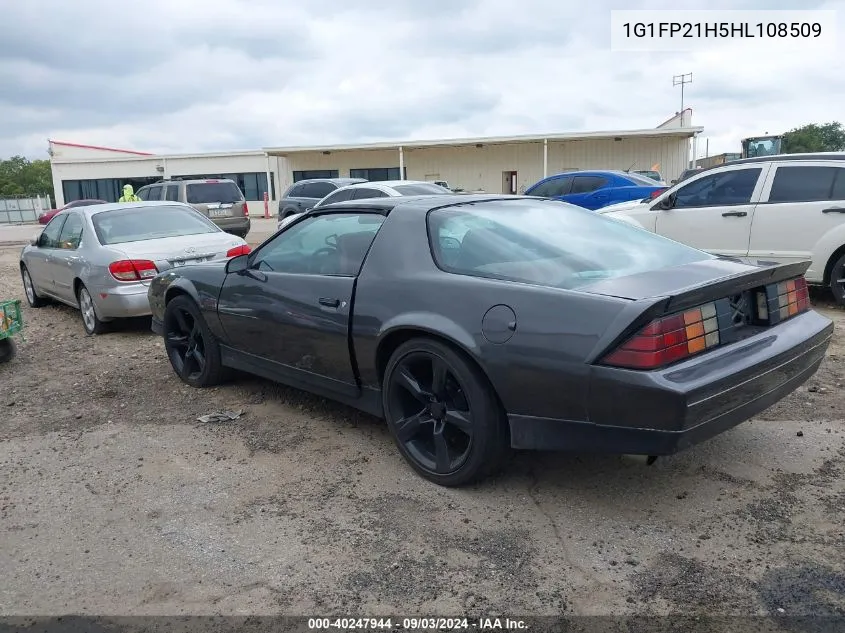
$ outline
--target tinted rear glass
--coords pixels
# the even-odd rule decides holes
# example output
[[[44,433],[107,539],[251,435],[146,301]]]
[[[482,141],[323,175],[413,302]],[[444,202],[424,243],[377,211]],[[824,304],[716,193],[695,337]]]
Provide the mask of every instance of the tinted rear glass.
[[[629,173],[625,174],[625,178],[632,180],[635,184],[643,186],[657,186],[657,183],[653,179],[643,175],[634,173]]]
[[[713,258],[713,256],[631,225],[562,202],[527,199],[515,201],[483,202],[431,211],[428,218],[433,253],[439,266],[450,272],[569,289],[581,287],[603,279],[621,277]]]
[[[213,204],[217,203],[228,204],[239,202],[244,199],[238,187],[232,182],[211,182],[207,183],[198,183],[186,185],[186,196],[188,204]]]
[[[451,192],[443,187],[435,184],[409,184],[405,185],[398,185],[393,188],[403,196],[425,195],[436,194],[446,194]]]
[[[105,245],[191,235],[221,232],[218,227],[194,209],[182,206],[161,206],[123,209],[95,214],[92,219],[96,234],[100,243]]]

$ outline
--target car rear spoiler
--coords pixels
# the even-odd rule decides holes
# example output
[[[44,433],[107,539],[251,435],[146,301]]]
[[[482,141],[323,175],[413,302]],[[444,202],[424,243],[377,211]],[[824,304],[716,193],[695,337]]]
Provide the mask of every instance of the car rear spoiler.
[[[784,264],[775,263],[766,265],[754,270],[726,277],[715,282],[710,281],[685,288],[673,294],[663,306],[665,312],[669,313],[678,311],[732,295],[760,286],[803,276],[811,264],[810,260]]]

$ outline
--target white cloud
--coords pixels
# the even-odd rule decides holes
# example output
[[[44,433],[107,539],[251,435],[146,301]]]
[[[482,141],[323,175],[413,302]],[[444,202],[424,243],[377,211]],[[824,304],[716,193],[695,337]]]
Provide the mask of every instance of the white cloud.
[[[602,0],[585,5],[534,0],[442,0],[342,1],[316,0],[305,3],[234,0],[134,0],[117,3],[104,0],[78,0],[74,3],[29,0],[5,6],[0,40],[0,157],[18,153],[44,158],[47,138],[156,151],[189,152],[277,145],[654,127],[679,109],[680,94],[670,77],[692,71],[694,82],[686,87],[686,105],[694,109],[694,123],[704,126],[710,152],[737,151],[743,136],[780,132],[807,123],[842,119],[845,84],[839,65],[845,37],[835,51],[779,52],[769,47],[722,48],[691,53],[630,53],[610,51],[610,9],[657,8],[656,2],[626,3]],[[710,2],[711,8],[760,8],[762,2]],[[845,16],[845,0],[814,7],[841,9],[840,26]],[[693,1],[675,1],[671,8],[698,8]]]

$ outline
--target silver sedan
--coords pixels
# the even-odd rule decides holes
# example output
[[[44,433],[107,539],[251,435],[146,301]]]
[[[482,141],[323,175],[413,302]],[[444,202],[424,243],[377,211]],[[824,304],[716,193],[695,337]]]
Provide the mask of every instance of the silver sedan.
[[[175,202],[141,202],[97,205],[64,210],[55,216],[21,253],[20,264],[23,285],[28,303],[36,309],[51,299],[80,309],[85,330],[89,335],[104,332],[107,322],[113,319],[151,315],[147,292],[150,280],[160,272],[175,267],[230,257],[249,252],[250,248],[243,239],[224,232],[210,220],[189,206]]]

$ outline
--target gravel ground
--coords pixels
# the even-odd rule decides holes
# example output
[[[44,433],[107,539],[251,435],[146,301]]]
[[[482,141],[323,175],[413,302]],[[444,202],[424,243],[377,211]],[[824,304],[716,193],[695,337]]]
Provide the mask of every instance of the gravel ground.
[[[1,368],[3,424],[0,433],[0,614],[337,614],[480,615],[721,613],[845,614],[845,393],[843,382],[845,313],[818,297],[816,307],[837,321],[837,337],[819,373],[806,386],[756,419],[691,450],[648,467],[616,457],[554,454],[519,454],[506,474],[472,488],[449,491],[424,482],[404,465],[381,422],[334,403],[248,376],[213,390],[192,390],[177,381],[147,320],[126,323],[113,334],[85,337],[78,312],[59,305],[25,311],[25,336],[16,359]],[[17,268],[18,248],[0,249],[0,298],[24,298]],[[243,417],[227,423],[201,424],[197,416],[225,409],[244,409]]]

